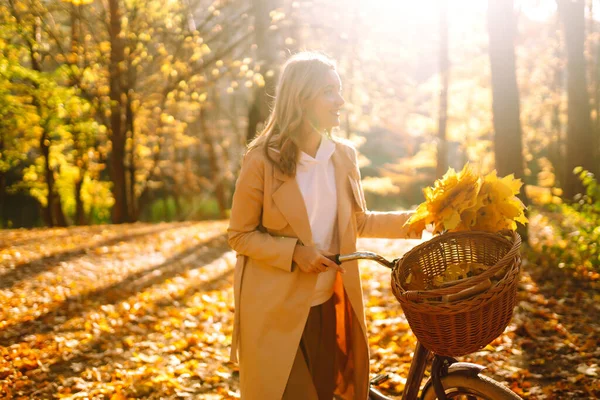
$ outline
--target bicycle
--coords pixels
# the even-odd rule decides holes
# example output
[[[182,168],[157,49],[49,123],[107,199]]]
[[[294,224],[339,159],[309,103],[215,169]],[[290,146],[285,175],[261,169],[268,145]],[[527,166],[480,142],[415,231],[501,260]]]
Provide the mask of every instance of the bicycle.
[[[506,387],[491,378],[481,374],[485,367],[477,364],[457,361],[454,357],[437,354],[429,350],[418,340],[407,378],[407,383],[403,392],[402,400],[431,400],[462,399],[473,400],[477,399],[488,400],[521,400],[519,396]],[[357,252],[349,254],[329,256],[333,261],[339,264],[347,261],[363,259],[375,261],[392,270],[392,275],[402,259],[390,261],[375,253],[369,252]],[[369,400],[394,400],[372,387],[386,379],[386,375],[378,375],[370,381]],[[520,236],[513,234],[516,243],[508,254],[503,257],[501,262],[516,255],[520,267],[520,258],[517,253],[520,245]],[[419,390],[424,376],[429,357],[432,357],[432,364],[431,375],[425,384],[419,398]],[[454,287],[463,288],[468,286],[467,278]],[[496,271],[492,269],[487,273],[481,275],[489,276]],[[468,351],[458,355],[465,355],[473,351]]]

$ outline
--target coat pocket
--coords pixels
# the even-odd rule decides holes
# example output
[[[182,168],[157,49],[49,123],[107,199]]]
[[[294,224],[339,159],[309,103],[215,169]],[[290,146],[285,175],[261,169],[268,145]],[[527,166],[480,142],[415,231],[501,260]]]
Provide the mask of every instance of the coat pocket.
[[[359,211],[366,211],[366,203],[362,189],[359,180],[351,175],[348,176],[349,180],[353,199],[354,207]]]

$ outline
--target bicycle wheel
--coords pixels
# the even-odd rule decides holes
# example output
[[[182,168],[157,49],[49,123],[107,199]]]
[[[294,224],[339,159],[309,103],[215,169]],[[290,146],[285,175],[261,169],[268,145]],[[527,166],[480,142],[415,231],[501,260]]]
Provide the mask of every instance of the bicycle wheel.
[[[463,400],[472,400],[476,399],[485,400],[522,400],[520,397],[506,387],[486,376],[476,374],[466,371],[452,371],[446,376],[442,378],[442,383],[445,389],[445,393],[448,399]],[[432,382],[428,381],[423,391],[422,400],[436,400],[437,398]]]

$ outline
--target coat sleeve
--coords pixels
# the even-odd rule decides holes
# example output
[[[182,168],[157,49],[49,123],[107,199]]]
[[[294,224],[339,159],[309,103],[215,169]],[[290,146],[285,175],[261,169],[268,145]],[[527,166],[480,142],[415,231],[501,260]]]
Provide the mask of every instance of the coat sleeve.
[[[360,191],[361,205],[359,210],[355,214],[357,225],[358,237],[381,238],[389,238],[420,239],[423,232],[410,232],[408,227],[403,227],[403,225],[415,211],[400,211],[384,212],[368,211],[361,182],[356,150],[352,149],[355,166],[358,179],[358,190]]]
[[[228,230],[228,243],[238,254],[242,254],[266,264],[279,268],[285,271],[292,271],[292,257],[298,238],[272,236],[266,232],[259,230],[263,206],[265,161],[259,154],[260,148],[249,152],[244,156],[240,173],[236,185],[233,197],[230,220]]]

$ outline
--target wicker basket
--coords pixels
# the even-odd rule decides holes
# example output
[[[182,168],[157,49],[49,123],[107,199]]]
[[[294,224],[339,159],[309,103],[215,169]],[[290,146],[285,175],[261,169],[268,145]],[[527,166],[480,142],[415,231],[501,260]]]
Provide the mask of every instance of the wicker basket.
[[[515,232],[492,233],[477,231],[445,233],[415,247],[398,260],[392,274],[392,291],[400,303],[412,330],[420,342],[428,349],[440,355],[456,357],[471,353],[484,347],[502,333],[512,318],[521,263],[520,253],[521,237]],[[479,275],[461,280],[457,284],[439,289],[416,291],[407,291],[403,287],[410,272],[420,270],[425,276],[426,283],[431,283],[434,277],[442,274],[449,265],[463,262],[472,262],[487,265],[488,269]],[[478,284],[494,276],[501,279],[485,291],[465,299],[452,302],[443,302],[443,296],[451,295]]]

